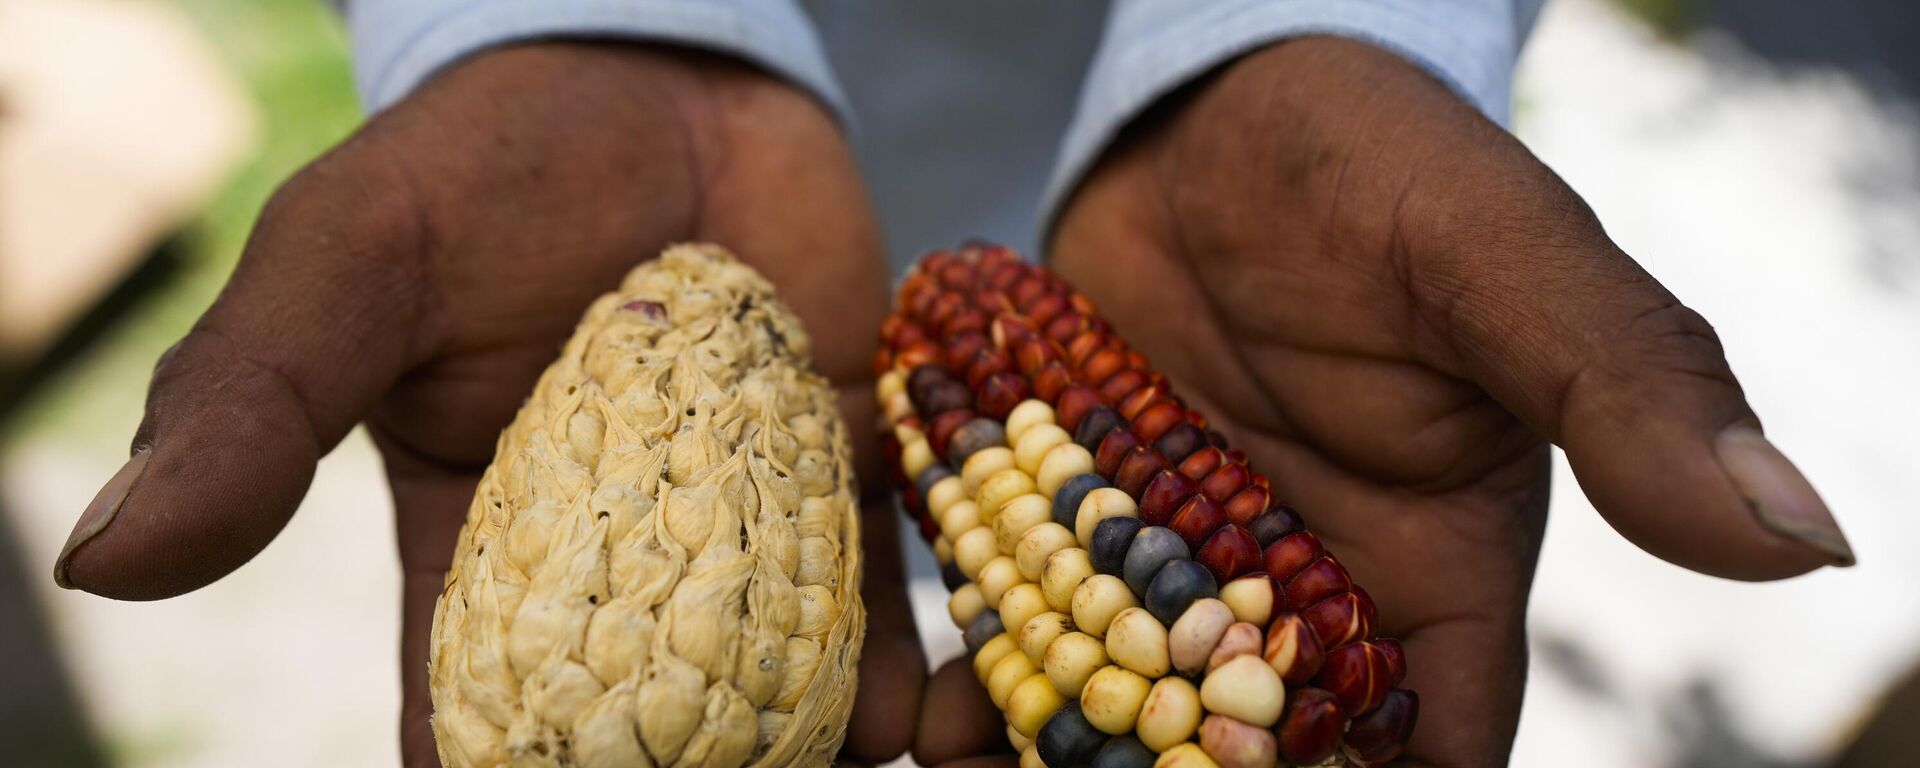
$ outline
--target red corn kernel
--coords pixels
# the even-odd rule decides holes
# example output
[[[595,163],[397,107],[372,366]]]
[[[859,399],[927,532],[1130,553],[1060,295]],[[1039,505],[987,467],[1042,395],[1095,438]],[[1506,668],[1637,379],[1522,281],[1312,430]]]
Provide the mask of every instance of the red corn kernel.
[[[1263,473],[1253,472],[1249,484],[1250,487],[1256,487],[1270,490],[1271,486],[1268,478]]]
[[[1124,398],[1115,405],[1116,410],[1124,417],[1130,420],[1137,418],[1139,414],[1147,408],[1159,402],[1171,400],[1162,388],[1148,386],[1135,391]]]
[[[1355,611],[1362,621],[1363,626],[1360,634],[1361,638],[1370,639],[1374,638],[1377,625],[1377,608],[1369,593],[1356,583],[1351,590],[1355,606]]]
[[[1022,305],[1021,312],[1036,328],[1045,328],[1048,323],[1057,317],[1071,311],[1068,301],[1065,296],[1055,293],[1043,293]]]
[[[1143,354],[1136,350],[1129,350],[1127,353],[1127,359],[1128,367],[1137,369],[1146,370],[1150,369],[1149,363]]]
[[[1289,605],[1300,606],[1310,606],[1320,601],[1349,591],[1352,585],[1351,577],[1342,566],[1331,558],[1324,556],[1315,560],[1286,582],[1286,600]]]
[[[1331,756],[1338,747],[1347,728],[1347,717],[1335,695],[1322,689],[1289,687],[1286,705],[1281,721],[1274,727],[1280,757],[1291,765],[1315,765]]]
[[[1110,405],[1115,404],[1136,390],[1148,384],[1147,376],[1139,370],[1125,369],[1108,378],[1099,385],[1099,392],[1103,401]]]
[[[1217,448],[1204,448],[1191,454],[1180,462],[1179,469],[1182,474],[1197,482],[1203,479],[1224,463],[1226,458],[1225,454]]]
[[[923,365],[942,363],[940,348],[930,340],[922,340],[900,349],[895,355],[895,364],[910,370]]]
[[[1069,299],[1070,304],[1077,313],[1084,315],[1091,316],[1096,314],[1096,308],[1094,302],[1088,297],[1082,294],[1076,292],[1070,294]]]
[[[1390,675],[1390,685],[1397,686],[1404,681],[1406,670],[1405,652],[1399,640],[1388,638],[1372,641],[1375,646],[1385,658]]]
[[[1226,453],[1229,462],[1244,463],[1248,460],[1244,451],[1237,449],[1216,445],[1216,447],[1221,447]],[[1224,436],[1221,441],[1224,442]]]
[[[1086,320],[1084,316],[1070,311],[1056,316],[1047,323],[1044,328],[1044,335],[1057,343],[1063,343],[1070,340],[1081,333],[1086,329]]]
[[[1344,738],[1344,752],[1357,763],[1368,766],[1383,765],[1398,757],[1411,735],[1418,717],[1418,697],[1413,691],[1394,690],[1387,693],[1373,711],[1354,719]]]
[[[984,334],[977,332],[967,332],[948,339],[945,345],[944,363],[949,371],[964,372],[978,354],[987,348],[989,341]]]
[[[1014,363],[1007,352],[988,346],[976,354],[966,369],[965,379],[968,386],[978,390],[983,386],[986,379],[994,375],[1011,371]]]
[[[941,338],[949,339],[960,333],[984,333],[988,324],[987,314],[976,308],[968,307],[958,312],[941,325]]]
[[[1297,686],[1312,678],[1319,670],[1323,660],[1324,650],[1315,632],[1298,614],[1289,613],[1278,617],[1269,627],[1262,655],[1289,686]]]
[[[1017,405],[1029,396],[1030,389],[1026,379],[1018,374],[1010,372],[999,372],[987,377],[980,388],[979,407],[981,415],[994,420],[1004,420]]]
[[[938,458],[945,460],[947,456],[946,447],[953,434],[963,425],[977,416],[971,410],[961,409],[943,413],[931,419],[927,433],[930,446]]]
[[[940,293],[934,301],[931,309],[922,320],[933,327],[940,327],[967,307],[967,298],[958,292],[949,291]]]
[[[1271,503],[1271,493],[1267,488],[1254,484],[1229,498],[1223,506],[1229,518],[1239,525],[1248,526],[1261,514],[1267,510]]]
[[[1019,370],[1029,376],[1035,375],[1048,364],[1061,361],[1061,357],[1055,345],[1044,339],[1029,335],[1022,338],[1011,347],[1015,352],[1015,360]],[[1027,333],[1023,326],[1010,322],[1009,325],[1024,328],[1020,333]],[[1004,344],[999,344],[1003,348],[1010,348]],[[1001,326],[996,324],[996,333]]]
[[[897,313],[890,313],[883,318],[880,328],[880,336],[889,345],[894,344],[905,326],[912,324],[910,320]]]
[[[1011,314],[1001,314],[994,319],[989,328],[989,337],[995,346],[1004,350],[1017,351],[1028,341],[1037,337],[1035,329],[1023,319]]]
[[[1059,397],[1065,389],[1072,385],[1072,378],[1064,364],[1057,360],[1050,362],[1042,369],[1033,375],[1032,381],[1034,396],[1044,401],[1052,401]]]
[[[1123,459],[1113,478],[1114,486],[1131,496],[1138,499],[1149,481],[1161,470],[1171,468],[1167,461],[1149,446],[1138,445]]]
[[[1110,334],[1114,331],[1111,325],[1105,318],[1095,315],[1089,315],[1089,319],[1088,326],[1089,330],[1097,331],[1104,334]]]
[[[1083,365],[1079,366],[1080,380],[1099,384],[1121,371],[1126,369],[1124,352],[1111,349],[1101,349],[1091,354]]]
[[[1213,532],[1200,547],[1194,559],[1213,573],[1218,584],[1225,584],[1242,574],[1251,572],[1260,567],[1261,551],[1251,534],[1239,526],[1223,525]],[[1173,477],[1182,477],[1175,473],[1165,473]]]
[[[933,308],[942,294],[936,285],[929,283],[927,288],[907,298],[904,308],[913,320],[924,321],[932,314]]]
[[[1205,415],[1196,410],[1188,410],[1187,417],[1188,422],[1194,425],[1204,431],[1209,429],[1209,422]],[[1217,445],[1224,446],[1225,441],[1224,436],[1220,436]]]
[[[986,287],[982,287],[972,292],[971,301],[973,308],[984,313],[990,318],[1012,317],[1012,302],[1003,292]]]
[[[1097,474],[1110,479],[1114,477],[1128,455],[1136,448],[1142,447],[1139,440],[1130,430],[1118,429],[1109,432],[1099,445],[1095,453],[1095,470]]]
[[[1327,652],[1315,681],[1340,700],[1343,710],[1363,716],[1378,706],[1389,690],[1389,673],[1384,656],[1369,642],[1357,642],[1332,649]]]
[[[957,260],[942,267],[938,274],[939,280],[944,287],[957,290],[970,288],[974,285],[977,273],[974,265],[961,260]]]
[[[1312,562],[1325,554],[1324,547],[1313,534],[1304,531],[1283,537],[1266,548],[1263,554],[1264,569],[1278,581],[1284,583],[1290,580]]]
[[[1220,508],[1203,495],[1193,495],[1173,516],[1167,526],[1186,541],[1190,548],[1199,549],[1214,532],[1229,523]]]
[[[1011,266],[1019,269],[1024,272],[1026,268],[1014,250],[1004,245],[987,242],[981,242],[979,263],[983,272],[993,268],[993,272],[1003,266]]]
[[[983,259],[982,268],[987,276],[983,283],[989,288],[997,292],[1006,292],[1025,276],[1027,271],[1024,265],[1017,262],[1007,262],[995,263],[990,265]]]
[[[1082,368],[1091,357],[1099,351],[1106,348],[1107,334],[1090,332],[1081,334],[1065,344],[1066,359],[1070,366],[1076,369]]]
[[[1093,409],[1102,405],[1097,394],[1091,389],[1083,385],[1072,385],[1062,390],[1053,402],[1055,409],[1057,423],[1070,432],[1074,431],[1083,417]]]
[[[1184,423],[1182,406],[1176,401],[1166,401],[1148,408],[1132,421],[1135,429],[1144,441],[1151,442],[1156,441],[1175,426]]]
[[[1322,640],[1323,646],[1333,648],[1364,639],[1371,633],[1374,617],[1371,606],[1352,592],[1337,595],[1306,607],[1301,614]]]
[[[1177,472],[1168,470],[1157,473],[1142,492],[1139,498],[1139,513],[1142,521],[1150,525],[1165,525],[1188,499],[1198,492],[1197,485]]]
[[[1224,502],[1249,485],[1251,473],[1245,464],[1240,462],[1230,462],[1223,464],[1200,481],[1202,492],[1218,502]]]
[[[1029,306],[1034,300],[1047,291],[1047,284],[1044,277],[1027,270],[1013,285],[1008,292],[1010,297],[1018,308]]]
[[[891,370],[892,366],[892,352],[884,345],[875,350],[874,354],[870,360],[870,370],[873,375],[880,376]]]

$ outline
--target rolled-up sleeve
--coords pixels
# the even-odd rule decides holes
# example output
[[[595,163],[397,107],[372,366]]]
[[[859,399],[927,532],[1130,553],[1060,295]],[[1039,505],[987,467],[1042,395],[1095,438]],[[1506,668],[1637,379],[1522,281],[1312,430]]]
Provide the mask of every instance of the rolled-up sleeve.
[[[355,83],[365,109],[371,114],[393,104],[439,70],[477,51],[508,43],[547,38],[620,38],[667,42],[739,56],[807,88],[846,121],[845,102],[808,18],[793,0],[346,0],[344,6],[355,57]]]
[[[1431,72],[1492,119],[1504,125],[1509,120],[1511,75],[1519,47],[1543,0],[1223,0],[1215,3],[1180,0],[1116,0],[1044,198],[1044,220],[1050,219],[1063,198],[1125,124],[1160,97],[1218,65],[1261,46],[1286,38],[1308,35],[1333,35],[1366,41],[1395,52]]]

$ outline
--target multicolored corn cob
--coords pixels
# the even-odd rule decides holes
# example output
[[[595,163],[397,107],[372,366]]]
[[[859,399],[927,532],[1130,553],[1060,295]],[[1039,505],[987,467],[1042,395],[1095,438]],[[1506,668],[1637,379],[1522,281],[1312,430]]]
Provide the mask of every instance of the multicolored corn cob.
[[[1063,279],[999,246],[972,244],[927,255],[902,282],[875,361],[885,447],[904,506],[942,563],[952,619],[962,630],[977,675],[1008,720],[1008,736],[1026,766],[1120,768],[1139,766],[1374,766],[1397,757],[1415,725],[1418,697],[1398,688],[1407,670],[1399,642],[1375,636],[1375,605],[1260,473],[1194,410]]]

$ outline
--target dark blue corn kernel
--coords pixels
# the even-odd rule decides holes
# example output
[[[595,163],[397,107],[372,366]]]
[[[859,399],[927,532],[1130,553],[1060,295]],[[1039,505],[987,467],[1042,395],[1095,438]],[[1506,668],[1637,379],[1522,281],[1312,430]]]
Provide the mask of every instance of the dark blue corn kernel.
[[[995,637],[1005,632],[1005,628],[997,610],[989,608],[981,611],[973,620],[963,633],[963,639],[970,654],[974,653]]]
[[[956,474],[953,470],[945,465],[936,462],[932,464],[915,479],[915,487],[919,494],[921,499],[926,499],[929,495],[932,486],[941,480]]]
[[[1165,564],[1153,579],[1143,598],[1146,609],[1164,624],[1170,627],[1196,599],[1217,597],[1218,590],[1213,576],[1206,568],[1191,560],[1175,560]]]
[[[1070,701],[1054,714],[1042,728],[1035,740],[1035,748],[1040,758],[1050,768],[1085,768],[1108,739],[1107,735],[1097,729],[1086,720],[1077,701]]]
[[[960,426],[949,440],[947,452],[950,463],[955,467],[963,466],[966,459],[978,451],[997,446],[1005,447],[1007,442],[1004,428],[999,422],[984,418],[975,418]]]
[[[1107,406],[1100,406],[1087,413],[1076,427],[1074,434],[1074,441],[1091,452],[1096,452],[1100,443],[1111,430],[1118,428],[1126,428],[1129,424],[1117,411]]]
[[[1144,745],[1135,735],[1129,734],[1110,738],[1094,756],[1089,764],[1089,768],[1152,768],[1159,755]]]
[[[1136,535],[1146,524],[1138,518],[1119,516],[1104,519],[1095,528],[1088,548],[1091,562],[1096,572],[1118,576],[1123,573],[1124,561]]]
[[[1069,478],[1056,492],[1053,499],[1052,515],[1054,521],[1071,531],[1077,530],[1076,525],[1079,507],[1087,494],[1092,490],[1112,486],[1105,478],[1093,473],[1086,473]]]
[[[1144,526],[1136,534],[1125,554],[1121,574],[1123,579],[1136,595],[1146,596],[1150,585],[1164,566],[1176,561],[1190,560],[1191,553],[1184,540],[1169,528],[1158,526]]]
[[[954,591],[969,582],[965,575],[953,561],[941,567],[942,580],[949,592]]]
[[[1258,516],[1247,526],[1262,549],[1285,536],[1305,529],[1301,516],[1290,507],[1284,504],[1276,504]]]

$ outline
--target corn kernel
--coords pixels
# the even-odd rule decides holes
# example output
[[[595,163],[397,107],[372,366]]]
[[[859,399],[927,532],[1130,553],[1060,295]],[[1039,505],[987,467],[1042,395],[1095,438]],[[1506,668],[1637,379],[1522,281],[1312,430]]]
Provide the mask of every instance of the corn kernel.
[[[1042,669],[1057,691],[1064,697],[1078,697],[1080,692],[1094,672],[1107,665],[1108,660],[1101,641],[1082,632],[1071,632],[1054,639],[1048,646],[1043,659]]]
[[[1116,736],[1132,732],[1151,688],[1151,683],[1146,677],[1118,666],[1107,666],[1097,671],[1088,679],[1080,696],[1082,711],[1087,720],[1102,732]]]
[[[1030,475],[1037,475],[1044,458],[1051,449],[1059,445],[1071,443],[1073,438],[1062,428],[1052,424],[1042,424],[1029,429],[1014,443],[1016,466]]]
[[[1082,583],[1095,573],[1086,550],[1077,548],[1059,550],[1048,557],[1042,571],[1042,589],[1050,606],[1061,612],[1071,612],[1074,596]]]
[[[1005,421],[1005,429],[1008,441],[1017,445],[1020,438],[1030,427],[1041,424],[1055,424],[1055,416],[1053,408],[1045,402],[1037,399],[1029,399],[1022,402],[1011,411]]]
[[[1075,623],[1082,631],[1095,637],[1103,637],[1115,616],[1125,609],[1139,605],[1133,593],[1119,578],[1105,574],[1094,574],[1083,581],[1073,595],[1071,607]]]

